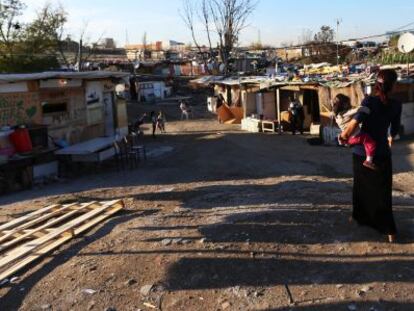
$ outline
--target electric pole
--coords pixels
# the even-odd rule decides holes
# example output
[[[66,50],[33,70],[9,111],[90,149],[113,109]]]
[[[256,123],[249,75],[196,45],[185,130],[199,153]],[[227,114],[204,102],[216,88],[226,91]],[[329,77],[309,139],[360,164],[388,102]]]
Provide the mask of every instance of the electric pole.
[[[336,21],[336,27],[337,25],[336,32],[337,48],[336,59],[337,57],[337,65],[339,68],[339,58],[340,60],[339,51],[339,27],[342,22],[342,21],[343,20],[338,18]]]
[[[78,71],[81,72],[82,70],[82,62],[83,54],[82,56],[83,48],[83,41],[84,40],[80,39],[79,44],[79,48],[78,55],[79,53],[79,58],[78,67],[79,65]]]

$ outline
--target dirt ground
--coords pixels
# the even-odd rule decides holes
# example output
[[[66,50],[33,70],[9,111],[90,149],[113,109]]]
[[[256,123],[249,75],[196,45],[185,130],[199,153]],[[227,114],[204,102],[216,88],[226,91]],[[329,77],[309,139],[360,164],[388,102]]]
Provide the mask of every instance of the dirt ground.
[[[414,310],[414,142],[409,140],[397,143],[394,149],[395,178],[394,193],[395,214],[400,233],[399,243],[391,245],[375,232],[349,223],[352,185],[350,149],[308,145],[303,136],[252,134],[241,132],[238,126],[220,125],[199,106],[194,106],[195,120],[177,121],[177,104],[173,102],[155,108],[167,112],[167,134],[155,138],[145,137],[150,158],[137,169],[120,172],[105,167],[100,173],[88,175],[0,198],[0,222],[52,203],[114,199],[124,199],[126,210],[21,272],[17,284],[7,284],[0,288],[0,310],[216,310],[345,310],[389,311]],[[130,118],[155,107],[130,104]]]

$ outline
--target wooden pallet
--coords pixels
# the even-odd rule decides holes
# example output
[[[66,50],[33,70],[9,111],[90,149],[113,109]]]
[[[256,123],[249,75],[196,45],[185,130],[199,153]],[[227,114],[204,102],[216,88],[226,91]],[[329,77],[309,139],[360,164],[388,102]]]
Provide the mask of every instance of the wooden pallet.
[[[53,205],[49,206],[8,222],[0,226],[0,281],[5,279],[15,274],[16,272],[35,260],[57,248],[63,244],[111,216],[123,208],[125,204],[120,200],[115,201],[101,202],[78,203],[63,205]]]

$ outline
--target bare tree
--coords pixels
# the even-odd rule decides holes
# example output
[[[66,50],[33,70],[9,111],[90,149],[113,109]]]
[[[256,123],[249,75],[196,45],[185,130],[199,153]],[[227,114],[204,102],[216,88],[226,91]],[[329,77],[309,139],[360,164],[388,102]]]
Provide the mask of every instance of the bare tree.
[[[202,58],[204,64],[208,71],[208,59],[205,55],[204,51],[203,51],[201,46],[198,41],[196,34],[195,26],[197,13],[196,13],[198,8],[194,1],[195,0],[183,0],[183,12],[181,12],[181,16],[187,28],[190,30],[193,42]],[[208,36],[211,43],[210,30],[210,19],[209,6],[207,6],[206,0],[203,0],[202,5],[201,14],[197,15],[202,19],[207,32],[208,32]],[[212,48],[210,42],[210,52],[212,56]]]
[[[184,10],[183,19],[186,25],[190,30],[194,43],[201,52],[200,44],[197,38],[195,26],[195,13],[200,11],[199,16],[206,32],[210,47],[210,53],[212,53],[212,36],[214,33],[217,39],[217,44],[221,60],[224,65],[226,74],[230,71],[229,63],[231,54],[238,43],[241,31],[247,26],[247,20],[253,12],[256,6],[257,2],[253,0],[203,0],[194,5],[194,0],[184,0]]]
[[[308,29],[302,29],[302,32],[300,38],[299,36],[298,44],[306,44],[312,41],[313,39],[313,34],[312,30]]]
[[[229,62],[231,53],[238,42],[241,31],[246,27],[248,17],[251,15],[255,8],[256,3],[251,0],[211,0],[211,11],[215,26],[215,29],[219,38],[219,48],[221,60],[225,66],[225,73],[229,72]]]

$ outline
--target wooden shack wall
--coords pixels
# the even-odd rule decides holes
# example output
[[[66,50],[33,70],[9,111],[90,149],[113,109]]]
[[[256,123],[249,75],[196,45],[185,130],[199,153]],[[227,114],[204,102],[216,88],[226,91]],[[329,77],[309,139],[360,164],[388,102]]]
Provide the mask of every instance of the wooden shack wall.
[[[38,91],[33,92],[15,93],[4,93],[0,95],[0,126],[6,126],[8,125],[13,126],[21,124],[42,124],[41,104]]]
[[[349,97],[351,101],[352,107],[358,107],[362,102],[365,97],[364,91],[363,87],[361,83],[356,83],[349,86],[341,88],[332,88],[321,86],[318,89],[319,104],[320,108],[321,124],[324,125],[329,125],[331,122],[332,101],[338,94],[342,94]]]
[[[276,97],[274,92],[266,92],[264,93],[263,94],[263,115],[265,119],[274,120],[277,118],[276,113]]]

